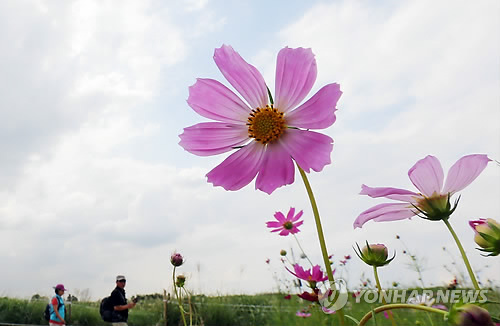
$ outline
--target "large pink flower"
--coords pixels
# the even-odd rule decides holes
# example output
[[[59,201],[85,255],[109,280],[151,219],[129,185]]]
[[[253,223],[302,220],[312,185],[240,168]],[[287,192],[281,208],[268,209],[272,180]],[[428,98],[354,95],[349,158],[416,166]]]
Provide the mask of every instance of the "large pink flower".
[[[490,160],[486,155],[475,154],[462,157],[451,167],[443,187],[444,175],[442,167],[438,159],[430,155],[420,160],[409,170],[408,174],[410,179],[420,193],[416,193],[408,190],[387,187],[373,188],[363,185],[360,194],[367,195],[373,198],[381,197],[401,201],[401,203],[385,203],[377,205],[361,213],[354,222],[354,228],[362,227],[367,221],[372,220],[377,222],[386,221],[392,221],[410,218],[416,215],[422,215],[425,219],[436,220],[448,218],[454,210],[456,205],[452,208],[449,199],[455,193],[465,188],[477,178]]]
[[[270,194],[277,188],[294,182],[294,167],[293,160],[306,172],[322,170],[324,166],[331,163],[330,154],[333,148],[333,140],[327,136],[308,129],[323,129],[332,125],[335,121],[336,104],[342,93],[338,84],[333,83],[325,86],[303,104],[299,105],[310,91],[315,81],[317,73],[315,58],[311,50],[302,48],[293,49],[286,47],[279,52],[277,59],[275,91],[275,103],[270,103],[267,86],[260,72],[253,66],[249,64],[230,46],[225,45],[215,50],[214,59],[217,66],[227,80],[242,96],[246,103],[231,90],[216,80],[199,78],[189,89],[188,103],[192,109],[202,116],[217,122],[204,122],[185,128],[180,137],[180,145],[191,153],[202,156],[214,155],[237,150],[207,174],[208,182],[228,190],[238,190],[248,184],[256,177],[256,188]]]
[[[302,210],[294,216],[295,212],[295,208],[291,207],[288,213],[286,219],[282,212],[276,212],[274,215],[277,221],[270,221],[266,222],[268,228],[274,229],[270,232],[276,232],[280,231],[279,236],[286,236],[289,234],[295,234],[301,231],[297,228],[305,221],[298,221],[303,214]]]

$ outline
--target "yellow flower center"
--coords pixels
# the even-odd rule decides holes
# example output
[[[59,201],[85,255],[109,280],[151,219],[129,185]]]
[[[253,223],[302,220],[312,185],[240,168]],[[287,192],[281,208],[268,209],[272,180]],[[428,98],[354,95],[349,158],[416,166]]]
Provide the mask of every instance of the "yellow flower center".
[[[272,106],[266,105],[266,108],[257,108],[252,111],[247,121],[249,137],[253,138],[257,141],[265,145],[278,139],[283,133],[286,127],[285,123],[284,114]]]

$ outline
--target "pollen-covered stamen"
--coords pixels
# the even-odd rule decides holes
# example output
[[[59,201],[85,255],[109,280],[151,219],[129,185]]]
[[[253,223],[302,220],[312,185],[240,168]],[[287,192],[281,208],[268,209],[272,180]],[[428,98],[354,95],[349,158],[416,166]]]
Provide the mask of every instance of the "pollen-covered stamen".
[[[286,127],[285,123],[284,114],[272,106],[266,105],[266,108],[259,108],[252,110],[247,121],[249,137],[254,138],[258,141],[264,144],[277,140],[283,133]]]

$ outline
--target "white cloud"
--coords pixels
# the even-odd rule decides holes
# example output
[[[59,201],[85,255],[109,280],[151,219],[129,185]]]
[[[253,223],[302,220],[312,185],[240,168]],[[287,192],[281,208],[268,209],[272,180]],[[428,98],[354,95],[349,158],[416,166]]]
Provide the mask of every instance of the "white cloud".
[[[253,184],[237,192],[225,192],[206,183],[205,173],[225,157],[205,158],[187,156],[177,144],[178,138],[158,139],[172,133],[172,124],[190,111],[185,103],[176,100],[179,76],[203,60],[189,52],[205,34],[213,33],[217,47],[228,31],[249,27],[227,25],[223,15],[206,1],[187,2],[189,11],[181,13],[169,7],[155,7],[152,3],[130,1],[114,7],[108,3],[77,1],[56,6],[43,2],[28,8],[16,1],[0,3],[0,30],[13,32],[0,34],[0,42],[12,45],[0,54],[2,101],[5,105],[0,110],[0,152],[12,154],[0,157],[0,247],[0,258],[9,268],[0,279],[2,294],[28,296],[34,293],[49,294],[51,285],[62,281],[73,290],[89,289],[93,298],[104,296],[113,288],[115,274],[125,273],[130,280],[127,288],[130,294],[157,292],[170,286],[169,254],[177,248],[188,260],[182,268],[192,289],[206,293],[264,292],[273,288],[272,270],[283,271],[278,261],[279,250],[297,246],[292,239],[270,234],[264,225],[276,210],[304,209],[305,223],[298,238],[315,263],[321,261],[311,210],[298,174],[296,184],[277,190],[271,197],[253,190]],[[351,253],[355,241],[387,242],[391,248],[402,249],[393,236],[399,233],[411,250],[429,259],[425,280],[438,285],[452,278],[441,266],[448,258],[427,255],[445,246],[453,253],[457,252],[442,223],[431,223],[419,219],[390,223],[370,223],[360,230],[352,230],[352,222],[358,214],[378,201],[357,195],[361,184],[413,188],[405,173],[419,159],[428,154],[437,155],[446,170],[462,155],[479,151],[500,158],[498,53],[498,13],[487,7],[495,1],[463,4],[416,2],[379,5],[350,1],[312,6],[302,17],[279,32],[255,28],[256,39],[263,35],[272,43],[243,55],[273,81],[276,52],[280,45],[312,47],[317,57],[319,76],[315,89],[329,82],[339,82],[344,92],[339,107],[337,122],[326,132],[336,139],[331,166],[309,176],[318,201],[329,249],[338,257]],[[498,264],[477,255],[466,220],[478,217],[494,217],[499,211],[500,169],[492,163],[464,193],[453,222],[475,266],[492,265],[482,275],[497,280]],[[396,263],[384,268],[383,281],[413,282],[416,276],[404,268],[405,256],[397,256]],[[369,271],[353,258],[348,274],[351,286],[355,286],[362,271]],[[152,106],[166,109],[154,116],[149,110]],[[162,89],[165,78],[176,90]],[[179,26],[177,22],[186,19],[197,23]],[[153,154],[141,149],[151,145]],[[172,102],[185,106],[174,110]],[[271,271],[264,259],[271,258]]]

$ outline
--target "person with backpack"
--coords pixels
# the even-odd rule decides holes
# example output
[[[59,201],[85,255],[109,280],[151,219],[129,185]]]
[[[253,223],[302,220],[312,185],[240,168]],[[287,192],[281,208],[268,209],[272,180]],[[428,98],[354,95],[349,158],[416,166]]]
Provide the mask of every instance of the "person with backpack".
[[[111,318],[112,326],[127,326],[128,314],[128,310],[133,308],[136,306],[136,302],[127,303],[127,301],[124,288],[126,284],[126,278],[122,275],[118,275],[116,278],[116,288],[112,291],[110,296],[108,302],[109,307],[113,309]]]
[[[53,296],[50,303],[51,307],[50,312],[49,326],[57,326],[66,325],[65,320],[65,306],[63,296],[66,290],[63,284],[58,284],[54,287],[55,291],[55,296]]]

